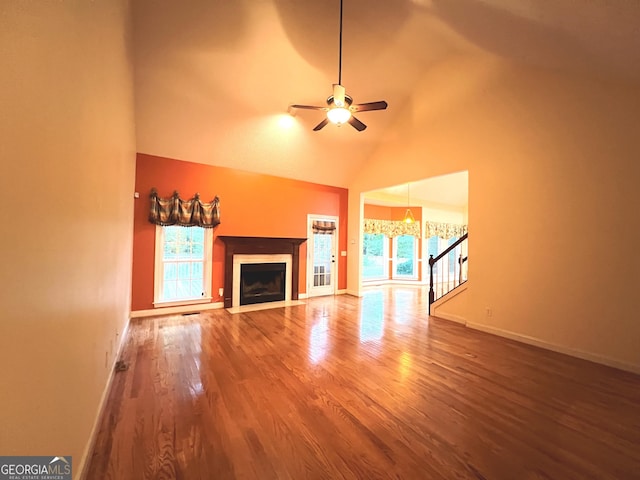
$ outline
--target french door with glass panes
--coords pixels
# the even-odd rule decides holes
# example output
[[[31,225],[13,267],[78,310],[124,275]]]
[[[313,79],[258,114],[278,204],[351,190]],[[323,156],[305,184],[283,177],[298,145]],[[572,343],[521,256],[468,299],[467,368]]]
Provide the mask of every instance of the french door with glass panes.
[[[308,215],[308,233],[307,250],[308,254],[307,271],[307,297],[336,294],[337,281],[337,255],[338,217]]]
[[[392,279],[407,279],[416,280],[418,277],[417,262],[417,255],[418,239],[411,235],[403,235],[394,237],[392,241],[393,245],[393,264]]]

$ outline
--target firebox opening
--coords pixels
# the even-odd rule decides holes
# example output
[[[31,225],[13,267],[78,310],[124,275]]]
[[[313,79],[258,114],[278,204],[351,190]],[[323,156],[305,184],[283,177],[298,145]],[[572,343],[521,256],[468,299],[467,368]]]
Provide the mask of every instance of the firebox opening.
[[[258,263],[254,264],[242,264],[240,271],[240,305],[245,305],[285,300],[285,283],[286,263]]]

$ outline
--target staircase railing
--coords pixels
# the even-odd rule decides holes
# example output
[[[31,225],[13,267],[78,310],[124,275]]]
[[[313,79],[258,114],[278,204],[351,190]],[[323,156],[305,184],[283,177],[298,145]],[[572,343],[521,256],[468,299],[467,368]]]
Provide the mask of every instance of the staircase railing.
[[[467,248],[468,232],[435,257],[430,254],[429,263],[429,283],[430,287],[429,292],[429,315],[431,311],[431,304],[443,296],[459,286],[467,280]]]

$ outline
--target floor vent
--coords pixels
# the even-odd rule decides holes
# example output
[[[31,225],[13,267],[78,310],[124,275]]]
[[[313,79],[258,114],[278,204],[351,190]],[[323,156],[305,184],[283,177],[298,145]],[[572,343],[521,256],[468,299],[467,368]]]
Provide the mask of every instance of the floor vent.
[[[115,370],[116,372],[120,372],[128,370],[129,367],[127,363],[123,361],[117,361],[115,365]]]

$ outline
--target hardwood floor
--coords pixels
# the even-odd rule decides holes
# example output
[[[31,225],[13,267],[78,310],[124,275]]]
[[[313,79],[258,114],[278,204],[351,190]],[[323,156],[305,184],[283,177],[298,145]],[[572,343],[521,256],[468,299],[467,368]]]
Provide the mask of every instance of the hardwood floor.
[[[426,317],[426,291],[413,288],[386,288],[368,291],[363,298],[345,296],[308,299],[305,305],[231,315],[222,309],[195,315],[143,319],[132,323],[123,359],[130,363],[129,371],[116,374],[86,479],[168,479],[502,479],[640,479],[640,380],[639,376],[481,333],[449,322]]]

